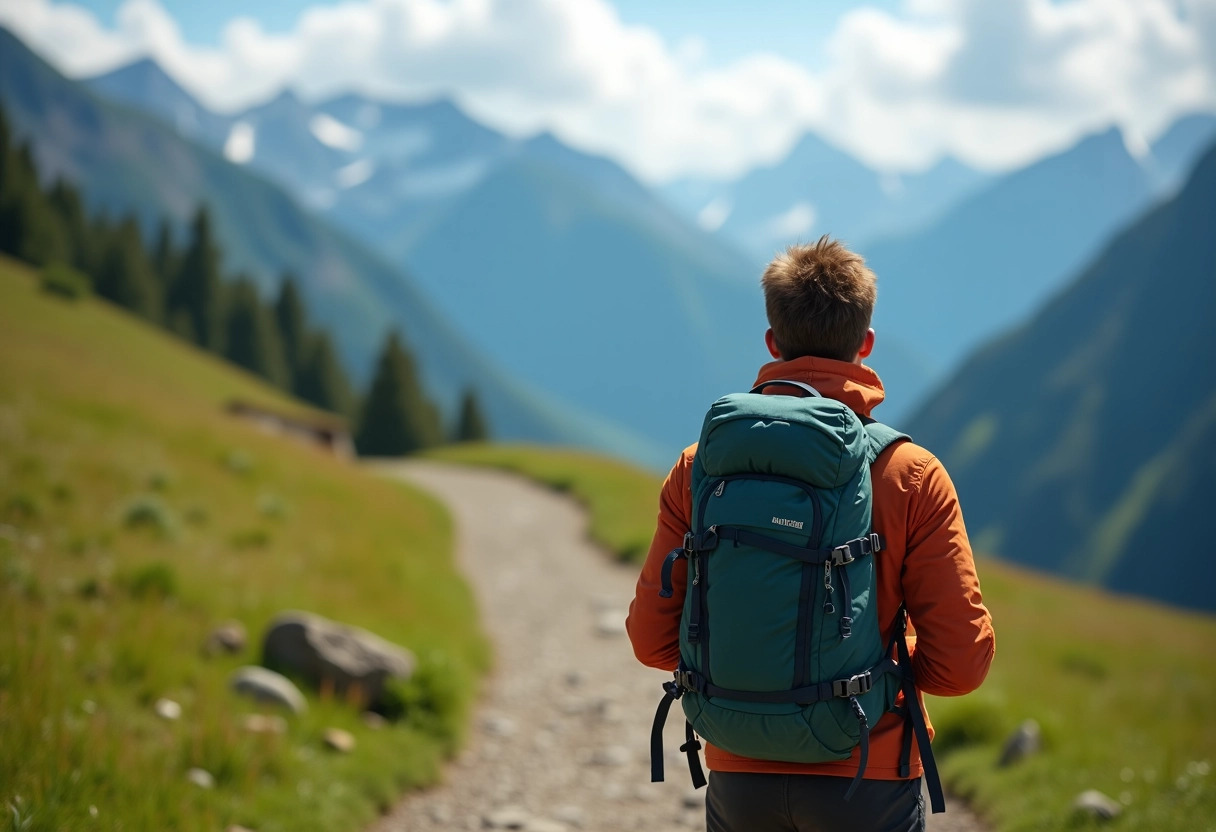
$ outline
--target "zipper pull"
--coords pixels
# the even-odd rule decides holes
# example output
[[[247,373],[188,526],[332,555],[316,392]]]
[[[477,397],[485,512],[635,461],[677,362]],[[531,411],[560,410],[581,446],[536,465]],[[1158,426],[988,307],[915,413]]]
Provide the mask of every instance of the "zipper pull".
[[[826,592],[824,607],[825,614],[830,615],[834,614],[835,608],[832,599],[833,587],[831,581],[831,561],[825,561],[824,566],[824,584]]]
[[[723,495],[725,484],[725,480],[720,481],[714,493],[714,497],[720,497]]]

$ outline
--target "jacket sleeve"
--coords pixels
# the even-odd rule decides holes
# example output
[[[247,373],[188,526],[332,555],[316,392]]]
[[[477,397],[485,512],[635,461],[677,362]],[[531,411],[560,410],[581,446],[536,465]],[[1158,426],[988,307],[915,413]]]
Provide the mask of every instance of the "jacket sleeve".
[[[671,576],[673,595],[669,598],[659,597],[663,561],[671,550],[682,547],[684,536],[691,526],[690,470],[694,447],[685,451],[664,482],[660,495],[656,531],[638,580],[626,623],[626,628],[636,656],[644,665],[664,670],[675,670],[680,657],[678,638],[687,580],[687,563],[682,559],[675,563]]]
[[[995,638],[990,614],[985,606],[955,487],[938,459],[929,457],[923,468],[918,488],[913,492],[909,506],[908,539],[902,577],[904,598],[916,636],[912,663],[918,689],[924,693],[941,696],[960,696],[978,688],[986,677],[995,651]]]

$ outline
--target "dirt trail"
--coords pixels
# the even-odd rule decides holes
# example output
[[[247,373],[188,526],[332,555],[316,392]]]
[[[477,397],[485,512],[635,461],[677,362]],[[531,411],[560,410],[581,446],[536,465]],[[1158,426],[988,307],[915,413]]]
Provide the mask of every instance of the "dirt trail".
[[[666,730],[667,783],[649,783],[649,728],[667,674],[637,664],[622,627],[636,577],[635,568],[617,565],[587,540],[585,513],[571,500],[510,474],[412,461],[380,470],[410,481],[435,494],[448,505],[456,521],[459,562],[477,594],[485,629],[495,644],[496,666],[476,715],[468,747],[447,769],[443,785],[409,796],[374,827],[373,832],[454,829],[519,828],[541,832],[582,829],[603,832],[669,827],[704,828],[704,790],[693,792],[679,747],[684,737],[677,705]],[[942,832],[984,829],[954,801],[948,814],[930,820],[929,829]]]

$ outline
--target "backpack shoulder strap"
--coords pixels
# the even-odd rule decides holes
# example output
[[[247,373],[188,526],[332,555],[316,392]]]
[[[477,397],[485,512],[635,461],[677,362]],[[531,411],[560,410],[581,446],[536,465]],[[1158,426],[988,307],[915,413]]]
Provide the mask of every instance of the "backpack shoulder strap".
[[[879,455],[889,447],[897,442],[912,439],[908,435],[867,417],[862,418],[863,423],[870,440],[870,447],[867,453],[867,463],[873,465]]]

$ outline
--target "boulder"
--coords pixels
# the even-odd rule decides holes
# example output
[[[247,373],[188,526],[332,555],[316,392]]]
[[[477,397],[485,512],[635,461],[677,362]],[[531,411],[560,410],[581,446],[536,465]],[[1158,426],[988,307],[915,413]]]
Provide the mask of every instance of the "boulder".
[[[1116,818],[1123,811],[1120,803],[1096,789],[1091,789],[1083,792],[1074,800],[1074,809],[1079,813],[1101,820],[1110,820]]]
[[[409,679],[415,667],[415,657],[406,649],[365,630],[335,622],[310,613],[293,611],[280,614],[272,621],[263,641],[263,662],[265,666],[303,680],[318,689],[352,701],[365,708],[380,702],[387,679]]]
[[[356,739],[350,732],[337,728],[327,728],[323,734],[323,742],[325,746],[331,750],[341,753],[349,753],[353,751],[356,745]]]
[[[1038,752],[1041,748],[1041,734],[1039,724],[1033,719],[1026,719],[1006,741],[998,761],[999,766],[1004,767],[1019,761],[1024,758]]]
[[[262,667],[244,666],[235,671],[230,680],[230,686],[234,691],[251,697],[257,701],[282,706],[297,714],[304,712],[307,707],[304,697],[297,687],[288,679],[280,674]]]
[[[247,634],[244,626],[240,621],[230,620],[216,627],[209,635],[204,645],[204,651],[207,655],[211,655],[223,653],[234,654],[242,652],[245,648],[247,641]]]

